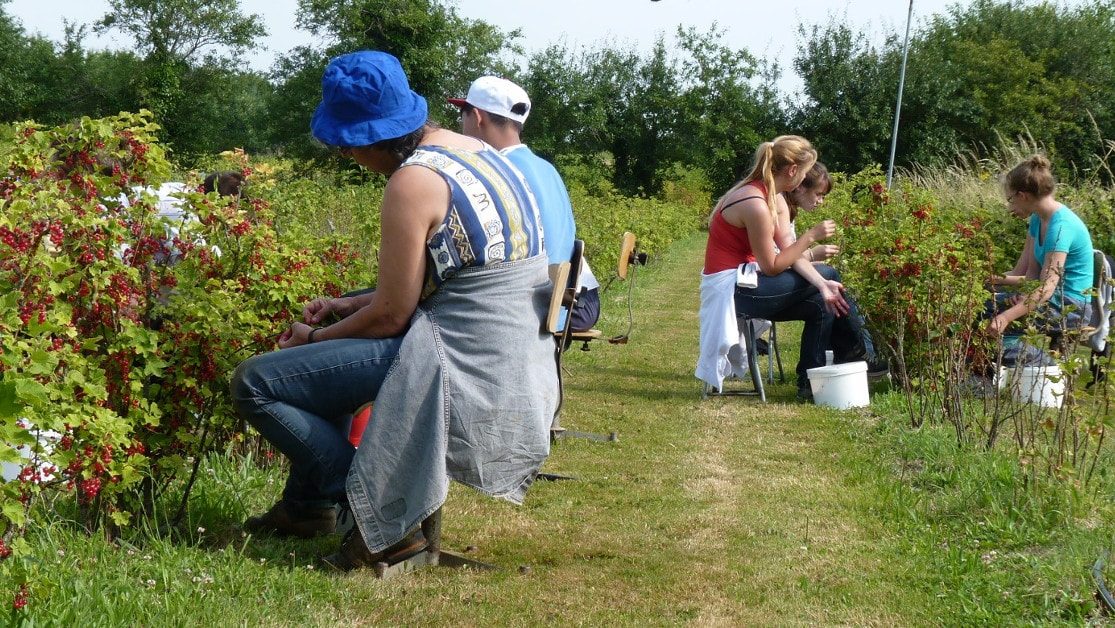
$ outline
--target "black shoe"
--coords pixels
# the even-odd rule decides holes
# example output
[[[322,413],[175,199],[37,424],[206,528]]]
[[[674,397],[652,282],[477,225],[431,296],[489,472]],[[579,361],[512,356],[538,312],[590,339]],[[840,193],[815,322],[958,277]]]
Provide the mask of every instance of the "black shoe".
[[[836,358],[834,362],[840,364],[855,362],[866,362],[867,366],[867,377],[869,381],[874,381],[885,378],[889,375],[889,364],[885,359],[877,355],[874,359],[870,359],[863,351],[849,355],[841,355]]]
[[[765,356],[769,354],[769,344],[767,340],[762,338],[757,338],[755,342],[757,355]]]

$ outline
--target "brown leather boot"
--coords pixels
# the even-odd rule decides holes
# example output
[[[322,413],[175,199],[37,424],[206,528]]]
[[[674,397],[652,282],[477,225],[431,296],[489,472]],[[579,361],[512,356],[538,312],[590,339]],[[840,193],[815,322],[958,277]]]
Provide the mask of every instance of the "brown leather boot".
[[[244,531],[256,534],[268,534],[278,536],[291,536],[301,538],[309,538],[334,532],[336,525],[336,512],[334,508],[317,509],[309,510],[292,508],[285,500],[281,500],[264,514],[248,518],[242,526]]]
[[[358,527],[354,527],[345,537],[338,552],[324,557],[320,560],[325,567],[344,572],[356,569],[373,567],[377,563],[382,562],[392,565],[417,555],[428,548],[427,542],[420,528],[415,530],[400,541],[380,552],[371,552],[367,547]]]

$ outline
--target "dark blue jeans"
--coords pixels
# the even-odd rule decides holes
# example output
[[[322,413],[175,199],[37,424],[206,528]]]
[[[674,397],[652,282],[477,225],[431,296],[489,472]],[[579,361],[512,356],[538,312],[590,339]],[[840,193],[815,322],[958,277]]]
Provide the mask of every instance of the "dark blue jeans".
[[[864,319],[855,301],[849,294],[845,293],[845,298],[850,308],[849,313],[845,316],[834,318],[830,339],[830,348],[834,350],[835,362],[840,363],[856,361],[863,361],[874,362],[877,357],[875,348]],[[833,267],[823,264],[814,264],[815,269],[826,279],[840,281],[839,272]]]
[[[600,314],[600,300],[598,287],[591,289],[582,289],[577,298],[576,304],[572,312],[571,327],[573,331],[585,331],[590,329],[595,325],[599,318]]]
[[[346,480],[355,449],[348,440],[348,421],[353,411],[375,398],[400,348],[402,337],[382,339],[337,339],[280,350],[250,358],[239,365],[231,381],[232,398],[237,411],[270,442],[290,459],[291,469],[282,497],[297,508],[319,508],[331,506],[344,500]]]

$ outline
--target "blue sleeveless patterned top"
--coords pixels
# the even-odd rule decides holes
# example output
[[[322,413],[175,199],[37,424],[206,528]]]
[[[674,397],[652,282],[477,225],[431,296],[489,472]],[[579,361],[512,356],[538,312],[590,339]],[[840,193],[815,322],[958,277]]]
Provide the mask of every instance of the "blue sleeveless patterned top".
[[[449,184],[451,195],[449,210],[441,226],[427,242],[427,279],[422,294],[423,300],[461,268],[522,260],[544,253],[542,222],[535,198],[520,172],[502,155],[491,147],[473,151],[432,146],[420,146],[401,166],[418,165],[438,172]]]

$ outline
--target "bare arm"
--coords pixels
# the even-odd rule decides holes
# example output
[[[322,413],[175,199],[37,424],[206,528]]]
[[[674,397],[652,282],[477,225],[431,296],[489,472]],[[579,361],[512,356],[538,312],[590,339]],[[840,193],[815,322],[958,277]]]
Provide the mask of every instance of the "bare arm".
[[[345,318],[371,302],[372,292],[362,294],[333,298],[323,297],[315,299],[304,306],[303,313],[303,322],[311,325],[315,325],[327,319],[333,313],[339,318]]]
[[[791,267],[812,285],[816,287],[822,295],[826,306],[830,311],[839,316],[846,315],[850,309],[848,304],[843,295],[843,285],[836,281],[827,280],[817,271],[812,262],[826,259],[823,257],[815,259],[815,252],[826,245],[818,245],[806,250],[806,254],[794,260]],[[781,249],[790,248],[797,240],[790,218],[789,206],[780,194],[776,199],[778,205],[775,238]]]
[[[319,329],[314,333],[314,341],[342,338],[396,337],[405,331],[417,306],[425,279],[426,261],[425,242],[444,217],[449,203],[449,189],[439,175],[422,167],[407,167],[399,170],[391,177],[385,190],[381,210],[381,241],[379,278],[376,290],[370,294],[353,297],[346,305],[356,310],[336,323]],[[297,322],[292,328],[293,336],[285,346],[307,343],[310,326]]]
[[[813,263],[804,258],[800,258],[793,263],[792,268],[796,271],[812,285],[816,287],[822,296],[827,309],[837,316],[846,316],[850,311],[850,307],[843,295],[844,287],[839,281],[825,279],[816,269]]]
[[[1016,300],[1013,305],[996,316],[989,324],[988,330],[996,334],[1001,334],[1010,323],[1034,311],[1038,306],[1049,301],[1055,292],[1064,272],[1064,265],[1068,254],[1064,252],[1050,252],[1046,254],[1045,263],[1041,266],[1040,277],[1040,284],[1036,290]]]
[[[752,251],[762,272],[770,277],[790,268],[815,241],[829,237],[835,232],[835,224],[831,220],[822,222],[802,235],[799,239],[776,253],[774,237],[775,231],[775,221],[770,212],[767,203],[761,199],[756,198],[744,201],[722,210],[725,220],[734,226],[746,228]]]
[[[779,248],[785,249],[798,240],[790,219],[788,206],[784,209],[780,207],[778,217],[778,230],[776,237]],[[803,258],[810,262],[822,262],[837,255],[840,250],[838,246],[829,244],[816,244],[805,251]]]

